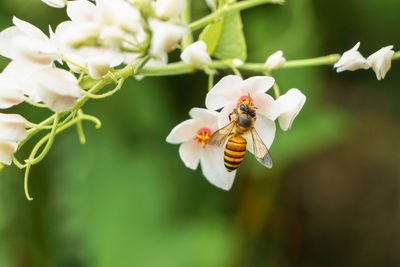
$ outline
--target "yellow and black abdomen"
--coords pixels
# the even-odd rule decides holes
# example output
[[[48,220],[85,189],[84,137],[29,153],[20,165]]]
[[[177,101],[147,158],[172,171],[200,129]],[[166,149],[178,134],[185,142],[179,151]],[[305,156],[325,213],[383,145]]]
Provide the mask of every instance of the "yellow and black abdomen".
[[[234,134],[227,141],[224,153],[224,164],[226,168],[229,172],[236,170],[240,165],[243,160],[246,150],[247,143],[246,139],[241,136],[242,135]]]

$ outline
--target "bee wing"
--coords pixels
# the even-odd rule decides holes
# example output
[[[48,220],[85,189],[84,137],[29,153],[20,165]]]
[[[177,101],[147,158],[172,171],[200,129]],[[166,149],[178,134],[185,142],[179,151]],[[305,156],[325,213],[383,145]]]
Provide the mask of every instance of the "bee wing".
[[[253,128],[251,131],[251,135],[252,137],[254,154],[258,161],[265,166],[269,168],[272,168],[272,159],[267,147],[259,136],[256,130]]]
[[[235,123],[234,121],[232,122],[220,129],[215,132],[211,137],[209,143],[212,145],[220,146],[224,144],[227,138],[231,133],[235,125]]]

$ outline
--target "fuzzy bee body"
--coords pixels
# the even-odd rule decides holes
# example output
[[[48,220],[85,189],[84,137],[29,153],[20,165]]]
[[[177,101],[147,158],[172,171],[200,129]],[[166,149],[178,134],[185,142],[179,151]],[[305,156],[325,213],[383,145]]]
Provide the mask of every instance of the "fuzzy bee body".
[[[243,160],[246,151],[247,143],[246,139],[241,136],[242,135],[236,134],[232,134],[229,138],[226,144],[224,152],[224,164],[226,168],[229,172],[236,170],[240,165]]]
[[[227,171],[232,172],[238,168],[243,160],[247,146],[247,141],[243,135],[250,135],[253,145],[253,152],[258,161],[266,167],[271,168],[272,166],[272,160],[267,147],[266,146],[259,136],[254,127],[256,118],[255,107],[251,105],[253,104],[249,95],[246,102],[238,105],[229,116],[230,123],[218,130],[212,135],[209,143],[212,145],[221,146],[226,143],[224,151],[224,164]],[[245,101],[247,97],[243,97]]]

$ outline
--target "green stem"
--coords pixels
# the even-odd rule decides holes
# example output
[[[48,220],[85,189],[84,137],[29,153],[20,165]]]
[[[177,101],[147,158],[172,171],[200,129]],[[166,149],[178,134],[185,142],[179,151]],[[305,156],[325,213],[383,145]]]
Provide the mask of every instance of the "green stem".
[[[32,158],[30,157],[27,162],[28,164],[33,165],[37,163],[43,159],[50,149],[54,140],[56,134],[57,126],[60,116],[60,114],[59,113],[55,113],[55,117],[53,122],[53,126],[48,139],[48,142],[47,142],[45,147],[39,156],[35,158]],[[38,148],[36,148],[37,144],[32,151],[38,150]]]
[[[189,29],[192,31],[196,30],[216,21],[222,16],[227,13],[235,11],[238,11],[250,8],[256,6],[269,3],[274,4],[282,4],[285,2],[282,0],[249,0],[245,1],[237,2],[235,3],[230,5],[226,5],[218,9],[214,12],[190,24],[189,25]]]
[[[29,201],[34,199],[29,195],[28,185],[28,181],[30,168],[32,165],[32,160],[35,156],[40,147],[44,145],[45,142],[49,143],[49,139],[53,138],[54,140],[54,136],[67,129],[76,123],[77,123],[83,120],[88,120],[94,122],[96,128],[100,128],[101,126],[101,122],[95,117],[88,115],[84,114],[77,117],[66,123],[60,127],[55,129],[55,133],[51,133],[43,137],[35,146],[31,153],[27,163],[25,172],[24,181],[24,188],[26,197]]]
[[[186,0],[186,5],[184,10],[182,13],[182,19],[184,23],[189,24],[191,20],[191,1],[193,0]],[[193,42],[193,36],[191,31],[182,37],[182,50],[184,49]]]
[[[400,51],[397,52],[396,51],[392,57],[392,60],[395,60],[400,59]]]
[[[84,133],[82,124],[82,120],[81,120],[77,122],[77,130],[79,138],[81,144],[85,144],[86,142],[85,134]],[[83,111],[80,109],[78,112],[78,116],[82,116],[83,115]]]

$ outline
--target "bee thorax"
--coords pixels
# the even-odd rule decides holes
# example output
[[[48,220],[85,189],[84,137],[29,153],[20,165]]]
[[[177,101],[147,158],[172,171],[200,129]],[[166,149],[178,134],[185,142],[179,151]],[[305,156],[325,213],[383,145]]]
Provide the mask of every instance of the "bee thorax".
[[[240,114],[238,118],[238,121],[237,122],[239,126],[243,128],[248,129],[252,126],[253,119],[248,116],[245,114]]]

